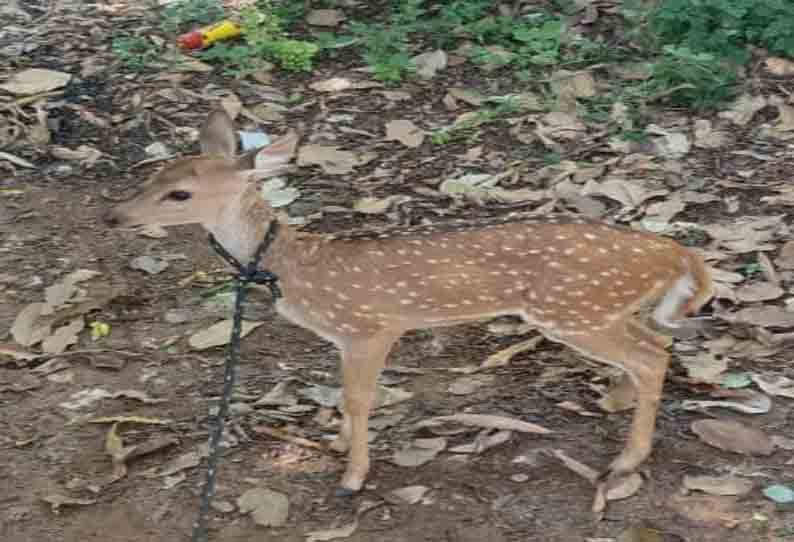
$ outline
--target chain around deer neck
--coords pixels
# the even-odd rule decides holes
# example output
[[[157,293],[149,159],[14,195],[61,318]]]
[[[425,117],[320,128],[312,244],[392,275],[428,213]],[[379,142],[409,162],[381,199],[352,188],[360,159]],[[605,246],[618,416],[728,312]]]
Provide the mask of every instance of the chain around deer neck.
[[[207,538],[207,519],[211,500],[214,495],[218,460],[220,455],[219,446],[228,412],[235,381],[237,361],[239,357],[244,304],[248,283],[264,284],[268,286],[274,299],[278,299],[282,295],[277,283],[279,277],[270,271],[258,269],[261,260],[276,236],[278,225],[274,219],[270,224],[264,239],[257,249],[251,261],[244,265],[235,258],[210,234],[209,241],[218,254],[238,272],[235,278],[235,299],[232,328],[228,354],[224,369],[224,382],[222,394],[209,444],[206,481],[201,497],[198,517],[193,526],[192,542],[205,542]]]

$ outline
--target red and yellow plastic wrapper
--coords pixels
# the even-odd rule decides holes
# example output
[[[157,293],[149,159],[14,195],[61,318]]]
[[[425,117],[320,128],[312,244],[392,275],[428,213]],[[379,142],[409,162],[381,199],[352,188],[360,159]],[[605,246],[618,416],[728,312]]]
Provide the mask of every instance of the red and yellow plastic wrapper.
[[[232,21],[226,20],[210,26],[198,29],[188,33],[184,34],[178,38],[178,42],[181,47],[191,50],[202,49],[216,42],[233,38],[241,35],[241,30],[239,26]]]

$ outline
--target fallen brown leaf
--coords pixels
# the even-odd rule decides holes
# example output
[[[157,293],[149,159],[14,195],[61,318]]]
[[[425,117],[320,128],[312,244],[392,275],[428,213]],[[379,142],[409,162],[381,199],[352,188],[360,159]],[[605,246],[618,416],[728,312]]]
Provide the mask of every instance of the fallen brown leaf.
[[[731,420],[704,419],[695,421],[691,425],[691,429],[701,440],[710,445],[720,449],[746,455],[753,455],[768,456],[774,452],[774,445],[768,435],[762,431],[745,425],[737,421]]]

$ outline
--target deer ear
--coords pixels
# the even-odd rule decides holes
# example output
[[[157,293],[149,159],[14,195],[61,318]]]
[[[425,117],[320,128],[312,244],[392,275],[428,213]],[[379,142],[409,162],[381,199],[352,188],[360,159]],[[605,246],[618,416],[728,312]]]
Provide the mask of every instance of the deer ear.
[[[255,169],[262,173],[268,172],[272,170],[276,170],[283,171],[292,158],[299,138],[296,132],[291,131],[286,134],[267,146],[249,151],[237,158],[237,168],[242,171]]]
[[[225,110],[219,109],[210,113],[202,126],[200,130],[200,145],[202,154],[207,155],[220,155],[227,158],[231,158],[235,156],[237,145],[237,137],[232,119]]]

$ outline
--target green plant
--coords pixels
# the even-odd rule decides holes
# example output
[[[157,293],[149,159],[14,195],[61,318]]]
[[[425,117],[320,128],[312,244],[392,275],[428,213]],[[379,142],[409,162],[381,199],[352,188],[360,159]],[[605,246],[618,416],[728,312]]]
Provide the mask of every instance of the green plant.
[[[756,262],[752,262],[754,263],[749,263],[740,268],[740,272],[747,277],[748,277],[761,273],[761,265]]]
[[[711,52],[740,63],[747,61],[749,57],[746,44],[755,44],[765,47],[775,54],[794,56],[794,3],[789,0],[663,0],[656,9],[651,12],[649,18],[650,28],[665,43],[686,47],[696,52]]]
[[[656,90],[663,92],[666,88],[671,90],[670,98],[674,104],[703,108],[716,105],[729,99],[735,94],[734,86],[737,80],[736,73],[729,64],[714,54],[702,52],[696,53],[687,47],[664,46],[662,57],[653,64],[651,84]]]
[[[282,22],[284,28],[288,28],[305,17],[307,3],[302,0],[283,0],[276,5],[271,7],[269,0],[266,0],[266,4],[262,5],[258,2],[254,5],[261,11],[270,7],[275,16]]]
[[[491,107],[485,107],[464,117],[447,127],[434,131],[431,135],[431,142],[437,145],[444,145],[451,142],[464,139],[470,141],[476,140],[479,134],[476,129],[481,126],[495,121],[520,109],[520,100],[512,95],[504,97],[496,97],[485,100],[485,102],[495,104]]]
[[[648,92],[671,90],[670,97],[674,103],[700,108],[713,106],[732,97],[737,79],[737,67],[750,60],[749,44],[765,47],[773,54],[794,56],[794,3],[790,0],[661,0],[649,10],[640,0],[626,0],[623,13],[628,23],[630,39],[634,40],[650,54],[657,57],[653,64],[653,76],[644,89]]]
[[[252,52],[252,48],[245,44],[237,44],[217,43],[212,47],[197,54],[202,60],[210,62],[216,61],[224,65],[224,72],[228,75],[232,75],[237,77],[241,77],[254,72],[262,66],[262,60],[256,57]]]
[[[216,44],[210,49],[201,53],[202,59],[218,61],[226,65],[226,72],[239,77],[262,68],[266,60],[273,61],[285,70],[294,71],[310,71],[313,66],[313,59],[320,49],[318,45],[310,42],[286,38],[283,22],[268,0],[259,0],[256,4],[242,9],[240,13],[240,22],[244,43],[232,45],[223,43]]]
[[[559,19],[539,14],[539,16],[520,23],[506,17],[488,17],[465,27],[481,43],[501,45],[502,50],[494,50],[481,46],[472,48],[471,55],[472,61],[478,64],[488,64],[492,66],[504,66],[511,65],[523,70],[558,64],[562,56],[562,38],[563,22]]]
[[[167,6],[162,12],[162,18],[161,27],[168,32],[175,32],[182,29],[189,24],[193,24],[206,25],[220,21],[224,16],[224,10],[223,6],[219,0],[180,0]]]
[[[316,44],[304,41],[289,39],[280,39],[272,42],[264,49],[265,53],[282,67],[289,71],[311,71],[313,64],[313,59],[320,49]]]
[[[151,41],[143,37],[138,37],[126,36],[113,39],[111,48],[113,52],[126,67],[133,71],[143,71],[157,62],[161,55],[161,48]]]

